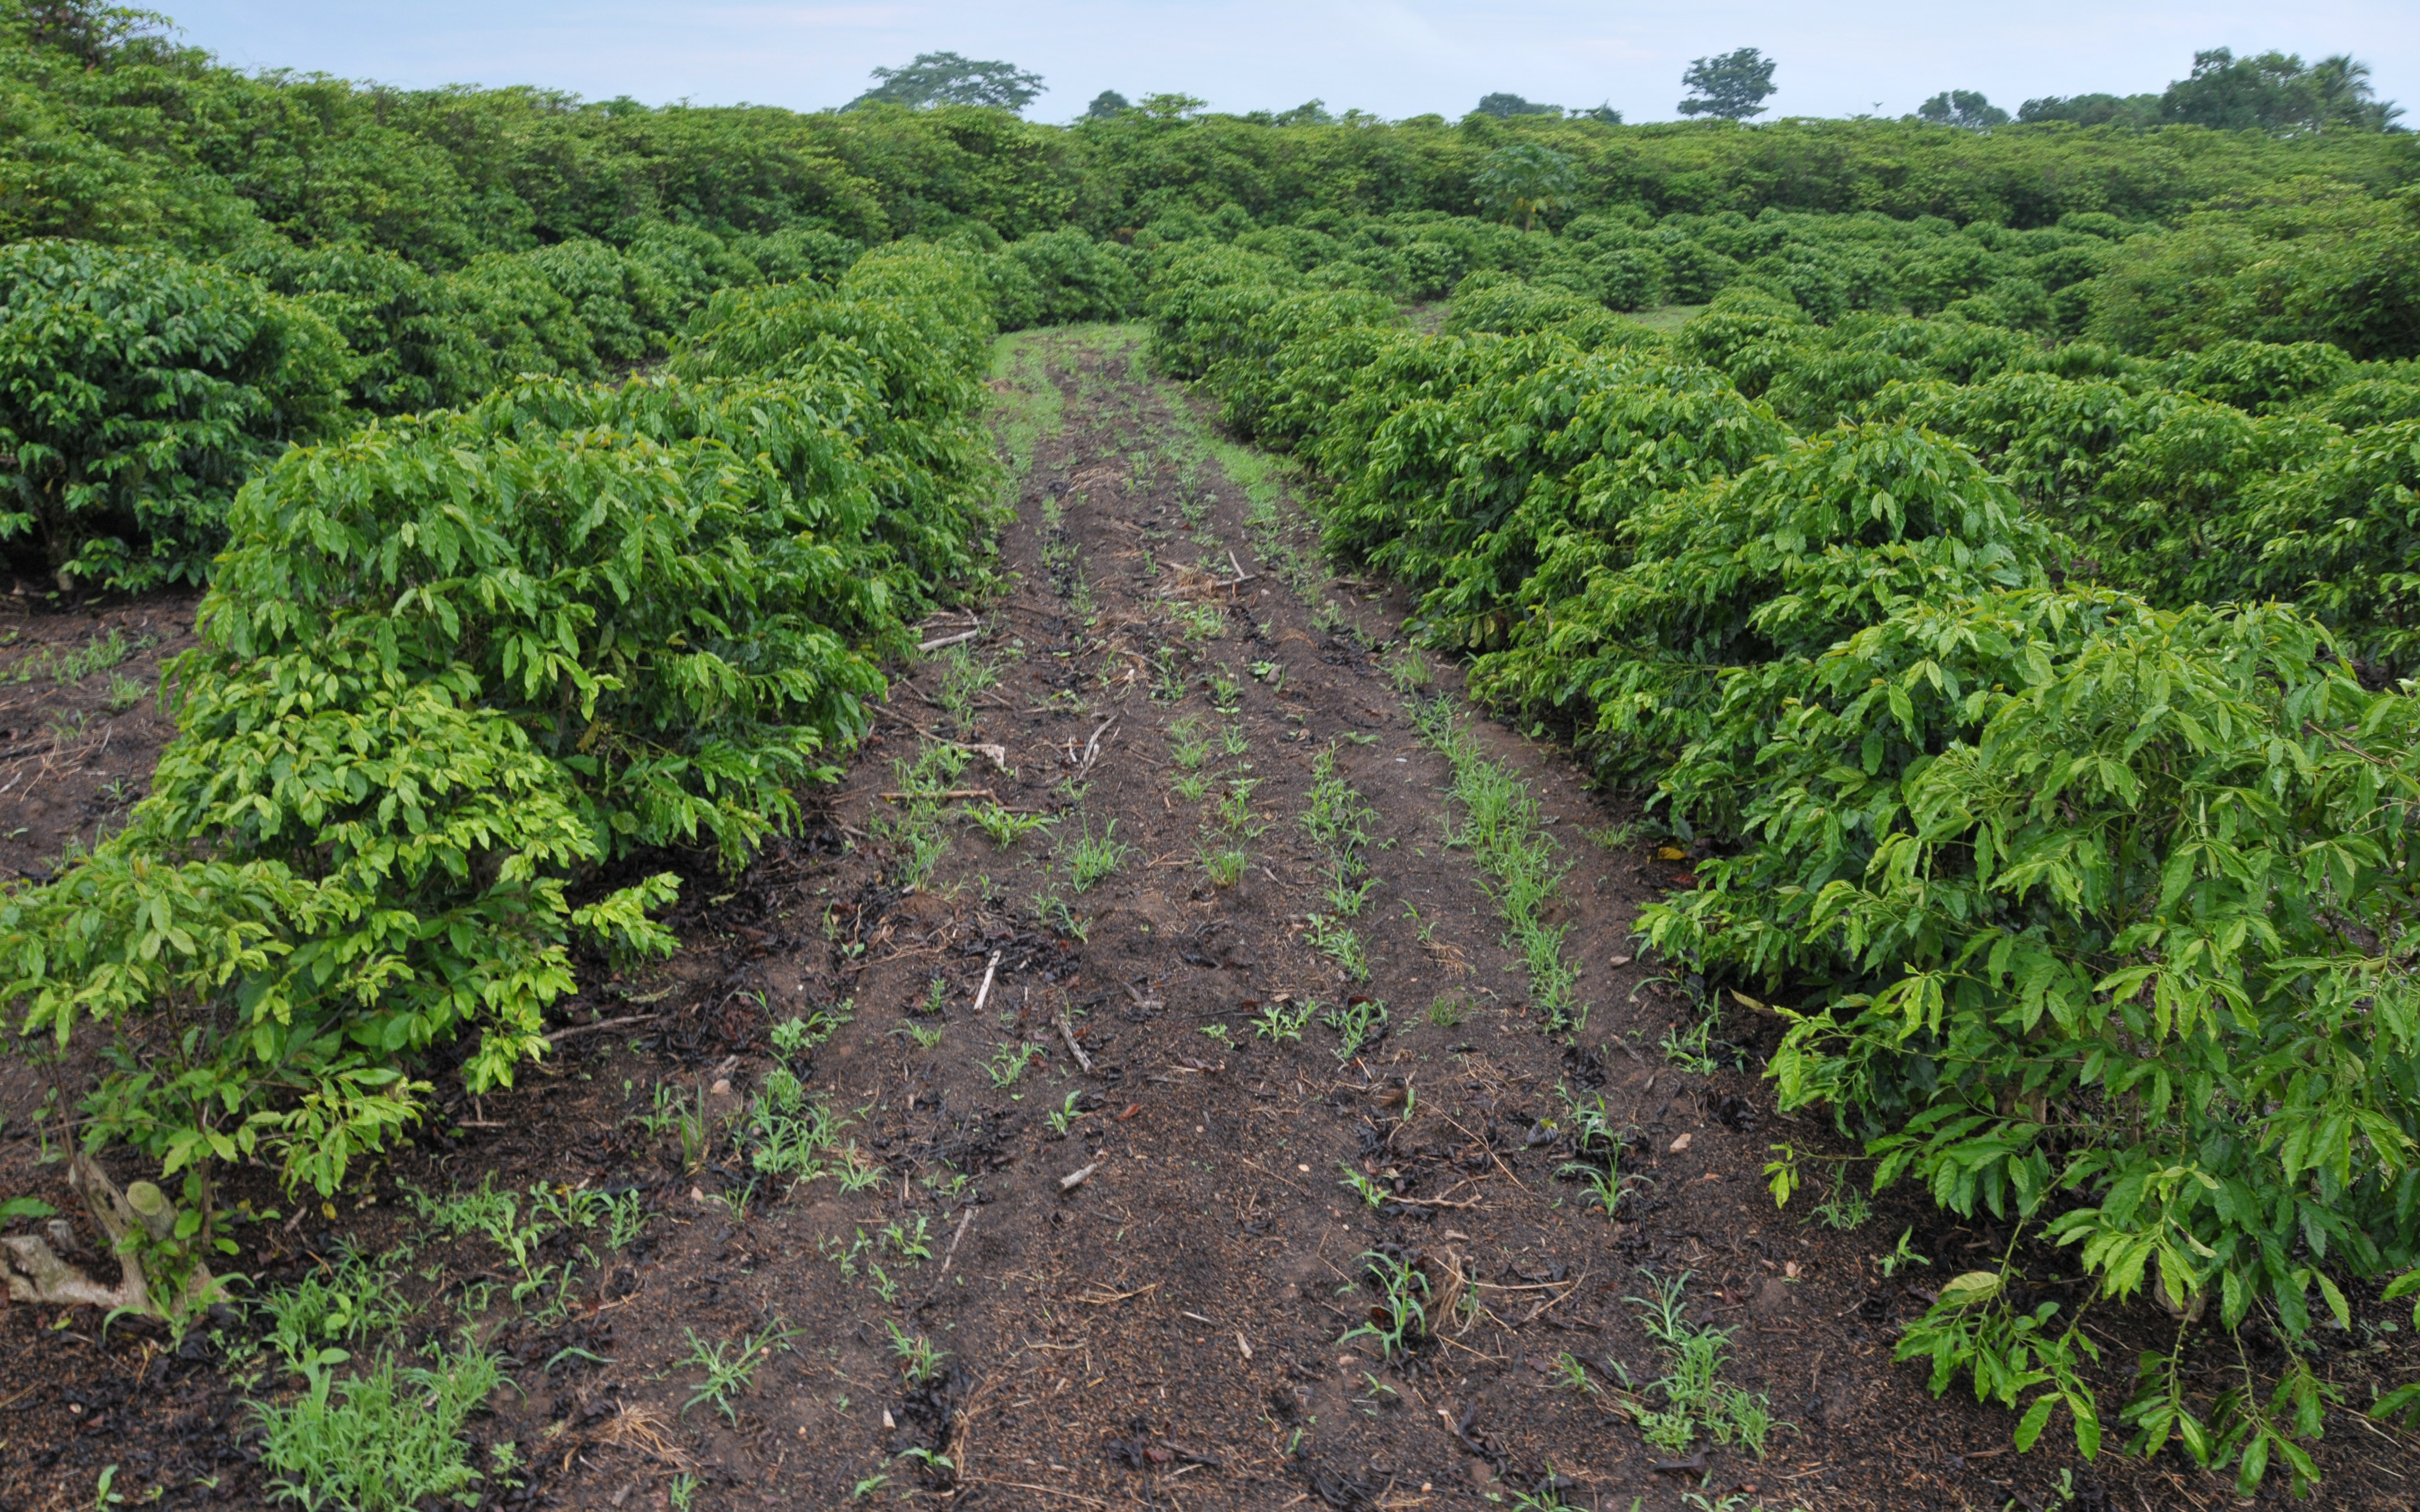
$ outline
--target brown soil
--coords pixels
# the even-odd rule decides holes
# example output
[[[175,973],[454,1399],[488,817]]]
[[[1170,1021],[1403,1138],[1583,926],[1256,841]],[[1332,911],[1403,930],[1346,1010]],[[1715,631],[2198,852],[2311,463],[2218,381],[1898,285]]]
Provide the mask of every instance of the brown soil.
[[[126,810],[145,793],[161,748],[174,733],[174,723],[158,706],[161,668],[166,659],[194,645],[193,594],[172,593],[129,602],[59,606],[23,595],[0,598],[0,876],[42,881],[52,876],[70,846],[88,851],[101,835],[120,826]]]
[[[598,973],[563,1018],[575,1034],[542,1074],[447,1115],[347,1204],[247,1228],[239,1267],[266,1288],[409,1241],[410,1343],[441,1337],[468,1311],[516,1380],[475,1432],[517,1446],[524,1484],[494,1504],[664,1508],[688,1473],[697,1505],[1262,1508],[1585,1507],[2217,1508],[2233,1489],[2170,1455],[2082,1462],[2064,1441],[2010,1451],[2012,1418],[1889,1358],[1897,1329],[1943,1280],[1998,1253],[2005,1227],[1959,1224],[1903,1188],[1846,1234],[1774,1207],[1760,1175],[1773,1143],[1842,1152],[1817,1123],[1779,1116],[1759,1071],[1776,1027],[1735,1004],[1717,1020],[1711,1076],[1668,1060],[1664,1036],[1706,1016],[1694,985],[1628,958],[1635,910],[1683,865],[1588,838],[1621,818],[1553,752],[1482,723],[1486,749],[1527,775],[1572,869],[1557,906],[1591,1013],[1578,1034],[1547,1032],[1468,851],[1444,843],[1460,812],[1389,672],[1404,604],[1358,585],[1280,571],[1304,532],[1291,499],[1279,532],[1256,531],[1179,392],[1146,378],[1124,332],[1031,334],[1065,411],[1035,446],[1002,550],[1010,579],[970,646],[998,681],[961,702],[941,656],[906,670],[849,779],[740,879],[689,867],[677,961],[634,980]],[[161,1486],[163,1505],[257,1504],[268,1498],[247,1412],[217,1350],[257,1330],[234,1319],[172,1350],[141,1328],[15,1306],[0,1316],[0,1509],[86,1506],[105,1464],[132,1501]],[[602,1260],[557,1239],[536,1258],[582,1263],[570,1308],[556,1322],[502,1301],[515,1272],[485,1240],[437,1241],[413,1220],[410,1191],[461,1192],[578,1182],[644,1193],[656,1217],[636,1245]],[[773,1072],[772,1024],[845,1001],[853,1014],[802,1073],[850,1121],[830,1159],[861,1173],[795,1185],[755,1175],[726,1125],[692,1168],[675,1135],[638,1125],[660,1085],[736,1114]],[[1633,1299],[1684,1274],[1690,1316],[1732,1330],[1724,1380],[1771,1401],[1768,1456],[1710,1443],[1678,1464],[1646,1446],[1611,1388],[1664,1373]],[[1322,751],[1372,806],[1366,982],[1347,981],[1311,940],[1324,859],[1300,824]],[[946,853],[904,894],[899,764],[937,738],[1001,746],[1007,771],[975,752],[956,781],[1059,824],[1003,850],[951,810]],[[2340,1413],[2319,1453],[2328,1506],[2411,1506],[2412,1443]],[[1370,1336],[1372,1253],[1410,1264],[1445,1295],[1475,1297],[1391,1361]],[[1602,1099],[1634,1180],[1611,1221],[1576,1180],[1567,1098]],[[1273,1003],[1383,1001],[1388,1031],[1355,1056],[1314,1016],[1297,1043],[1257,1037],[1251,1020]],[[2415,1367],[2412,1335],[2358,1330],[2322,1354],[2350,1408]],[[1253,837],[1241,881],[1214,887],[1197,853],[1218,792],[1247,763]],[[35,1088],[19,1073],[1,1101],[0,1195],[66,1196],[25,1129]],[[692,1342],[733,1343],[789,1329],[722,1416],[696,1395]],[[2165,1319],[2107,1309],[2102,1401],[2122,1401],[2136,1350],[2165,1341]],[[1245,750],[1210,757],[1210,794],[1187,801],[1169,728],[1185,717]],[[1125,860],[1090,891],[1069,890],[1075,843],[1111,829]],[[892,1341],[904,1335],[947,1352],[927,1381],[908,1381]],[[1903,1228],[1931,1263],[1885,1280],[1877,1262]],[[1007,1086],[987,1067],[1025,1043],[1043,1053]],[[1082,1111],[1061,1134],[1047,1118],[1073,1093]],[[233,1195],[293,1211],[266,1182]],[[269,1373],[249,1389],[282,1401],[292,1386]]]

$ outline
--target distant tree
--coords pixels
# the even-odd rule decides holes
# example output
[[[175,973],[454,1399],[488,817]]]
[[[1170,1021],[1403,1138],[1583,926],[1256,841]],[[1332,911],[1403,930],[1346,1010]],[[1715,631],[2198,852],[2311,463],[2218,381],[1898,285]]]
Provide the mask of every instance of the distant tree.
[[[1326,110],[1324,100],[1313,99],[1289,110],[1275,115],[1272,118],[1274,124],[1279,126],[1319,125],[1334,124],[1336,118]]]
[[[2259,130],[2273,132],[2321,131],[2332,130],[2386,131],[2402,113],[2393,102],[2377,100],[2366,66],[2343,54],[2306,67],[2299,55],[2273,52],[2237,59],[2228,48],[2196,52],[2189,78],[2172,83],[2160,100],[2162,120],[2230,131]]]
[[[1571,158],[1532,142],[1519,142],[1494,152],[1473,179],[1481,204],[1508,218],[1520,217],[1525,232],[1534,228],[1537,214],[1566,204],[1576,192],[1578,181]]]
[[[178,29],[169,18],[149,10],[110,4],[103,0],[19,0],[13,7],[27,45],[51,48],[74,55],[88,65],[98,66],[114,58],[122,61],[163,53],[170,47],[169,37]]]
[[[1474,108],[1473,113],[1501,118],[1522,116],[1544,115],[1559,116],[1563,113],[1559,105],[1532,102],[1516,94],[1506,92],[1496,92],[1484,96]]]
[[[849,103],[851,108],[876,102],[890,102],[918,109],[942,105],[973,105],[1019,112],[1042,91],[1043,77],[1003,61],[970,60],[954,52],[923,54],[902,68],[876,68],[871,74],[879,83]]]
[[[1623,123],[1621,112],[1610,107],[1609,101],[1595,107],[1574,112],[1575,117],[1594,120],[1610,125],[1620,125]]]
[[[2082,125],[2118,124],[2141,127],[2159,123],[2161,96],[2148,93],[2123,97],[2106,93],[2090,93],[2069,97],[2045,97],[2024,101],[2015,118],[2021,123],[2068,121]]]
[[[2188,79],[2172,83],[2162,98],[2162,116],[2164,120],[2222,130],[2284,130],[2299,123],[2305,113],[2297,84],[2304,70],[2300,57],[2273,52],[2238,59],[2227,47],[2197,52]]]
[[[2369,67],[2344,54],[2321,59],[2310,71],[2307,85],[2313,104],[2313,116],[2318,130],[2341,129],[2381,131],[2394,129],[2394,122],[2404,114],[2399,105],[2376,99]]]
[[[1115,90],[1105,89],[1090,102],[1082,118],[1096,120],[1110,119],[1134,108],[1126,98]]]
[[[2007,124],[2010,118],[2008,112],[1991,104],[1982,93],[1965,90],[1946,90],[1922,103],[1916,114],[1926,121],[1979,131]]]
[[[1136,108],[1146,115],[1160,119],[1180,119],[1200,114],[1208,104],[1208,100],[1179,92],[1164,92],[1145,96]]]
[[[1776,91],[1772,78],[1777,63],[1752,48],[1741,48],[1730,54],[1698,59],[1684,71],[1683,83],[1693,93],[1677,106],[1683,116],[1710,116],[1738,121],[1764,113],[1763,100]]]

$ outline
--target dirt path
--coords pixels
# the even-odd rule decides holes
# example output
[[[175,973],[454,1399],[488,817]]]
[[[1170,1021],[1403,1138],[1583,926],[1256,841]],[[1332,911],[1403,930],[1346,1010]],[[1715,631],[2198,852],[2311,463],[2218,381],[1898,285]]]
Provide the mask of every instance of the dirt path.
[[[761,1196],[746,1223],[695,1220],[662,1258],[669,1274],[726,1268],[625,1359],[672,1368],[686,1327],[734,1340],[777,1317],[799,1335],[703,1458],[734,1485],[937,1492],[991,1506],[1341,1507],[1514,1504],[1677,1507],[1736,1494],[1773,1506],[2000,1505],[2012,1478],[2055,1484],[2052,1455],[2010,1465],[2002,1423],[1929,1406],[1909,1371],[1887,1367],[1891,1319],[1919,1305],[1864,1261],[1885,1220],[1833,1240],[1774,1215],[1758,1176],[1773,1129],[1746,1047],[1700,1042],[1695,1072],[1659,1047],[1705,1015],[1626,953],[1637,903],[1682,864],[1590,840],[1616,822],[1563,763],[1490,725],[1464,726],[1465,764],[1493,762],[1528,796],[1562,876],[1536,921],[1577,975],[1585,1026],[1553,1033],[1473,845],[1448,844],[1469,816],[1450,762],[1415,717],[1445,675],[1396,643],[1399,608],[1313,570],[1299,510],[1258,460],[1220,445],[1178,393],[1143,378],[1131,332],[1028,335],[1002,363],[1002,432],[1024,470],[1003,563],[1014,587],[979,615],[982,630],[904,679],[831,823],[868,842],[815,877],[831,946],[771,972],[775,995],[849,998],[853,1017],[814,1057],[808,1082],[851,1114],[863,1190]],[[1698,1426],[1652,1448],[1621,1405],[1670,1413],[1679,1339],[1729,1329]],[[989,803],[1051,825],[1001,847],[966,816]],[[1683,1288],[1662,1343],[1642,1326],[1658,1281]],[[1610,1222],[1580,1165],[1608,1172],[1621,1194]],[[920,807],[918,789],[974,795]],[[923,1347],[946,1355],[916,1380]]]
[[[968,619],[938,621],[843,787],[742,879],[690,875],[678,919],[690,947],[662,972],[590,980],[547,1073],[451,1117],[376,1178],[367,1201],[249,1230],[243,1267],[264,1291],[362,1274],[426,1351],[467,1323],[520,1384],[473,1432],[516,1466],[487,1483],[494,1502],[582,1507],[917,1504],[1013,1508],[1919,1508],[2221,1505],[2216,1483],[2128,1461],[2008,1452],[2009,1415],[1924,1395],[1920,1367],[1889,1363],[1897,1324],[2007,1236],[1952,1227],[1906,1191],[1850,1229],[1776,1213],[1759,1175],[1774,1143],[1833,1150],[1819,1129],[1776,1119],[1758,1071],[1771,1026],[1736,1005],[1710,1029],[1688,987],[1628,959],[1636,907],[1688,860],[1624,841],[1624,824],[1546,749],[1454,714],[1448,671],[1400,645],[1402,606],[1317,568],[1301,510],[1268,462],[1223,442],[1181,392],[1143,377],[1131,330],[1031,332],[1002,345],[998,427],[1019,473],[1000,594]],[[226,1334],[167,1360],[137,1334],[98,1338],[16,1308],[1,1317],[0,1508],[86,1505],[102,1464],[174,1504],[258,1504],[243,1396],[281,1395],[281,1376]],[[536,1196],[502,1222],[475,1197],[532,1189],[622,1201],[630,1221],[540,1224]],[[2331,1505],[2370,1505],[2352,1449],[2332,1444]],[[31,1141],[0,1144],[0,1193],[34,1189]],[[521,1223],[535,1244],[515,1260],[489,1237]],[[1884,1264],[1902,1229],[1921,1260]]]

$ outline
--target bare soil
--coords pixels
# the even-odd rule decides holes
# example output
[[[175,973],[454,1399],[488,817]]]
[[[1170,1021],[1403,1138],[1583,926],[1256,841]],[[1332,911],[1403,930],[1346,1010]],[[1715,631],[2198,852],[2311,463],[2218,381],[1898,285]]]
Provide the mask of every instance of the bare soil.
[[[1776,1025],[1632,954],[1635,910],[1689,864],[1590,838],[1629,818],[1552,749],[1481,723],[1488,753],[1525,774],[1570,867],[1554,915],[1592,1011],[1577,1032],[1550,1032],[1467,848],[1445,758],[1420,740],[1400,676],[1403,602],[1373,586],[1305,574],[1300,501],[1229,475],[1187,394],[1147,377],[1126,331],[1029,332],[1000,382],[1003,434],[1036,426],[1001,548],[1004,591],[926,635],[956,634],[994,680],[977,687],[945,650],[905,669],[848,778],[740,878],[687,858],[679,959],[627,980],[595,967],[545,1071],[477,1103],[460,1098],[339,1209],[292,1205],[265,1180],[233,1195],[295,1216],[245,1228],[239,1268],[265,1288],[409,1242],[396,1270],[419,1345],[469,1319],[517,1381],[474,1426],[482,1446],[511,1442],[522,1468],[482,1504],[603,1507],[916,1504],[1010,1508],[1875,1508],[2222,1507],[2233,1488],[2177,1457],[2081,1460],[2064,1439],[2012,1452],[2013,1416],[1890,1360],[1894,1336],[1945,1279],[2001,1253],[2005,1227],[1960,1224],[1901,1188],[1849,1232],[1808,1221],[1816,1192],[1777,1211],[1760,1175],[1774,1143],[1846,1154],[1820,1124],[1777,1114],[1761,1071]],[[231,1313],[176,1349],[142,1327],[17,1306],[0,1313],[0,1512],[89,1505],[103,1465],[121,1492],[175,1505],[263,1504],[270,1495],[225,1346],[258,1331]],[[642,1192],[654,1214],[644,1239],[611,1256],[573,1235],[540,1257],[582,1266],[561,1316],[503,1299],[515,1273],[484,1240],[438,1241],[415,1219],[411,1193],[464,1192],[488,1180]],[[1683,1275],[1690,1317],[1731,1331],[1723,1380],[1771,1402],[1766,1455],[1704,1440],[1686,1457],[1649,1448],[1618,1389],[1665,1373],[1635,1299]],[[845,1005],[848,1022],[795,1067],[849,1121],[830,1160],[857,1174],[791,1184],[755,1172],[731,1125],[774,1070],[773,1025]],[[1323,752],[1371,807],[1365,981],[1314,946],[1324,856],[1300,822]],[[1058,824],[1003,848],[948,807],[945,851],[908,890],[907,766],[937,740],[970,747],[958,785]],[[2329,1507],[2411,1507],[2413,1443],[2342,1412],[2319,1452]],[[0,1195],[68,1199],[27,1124],[39,1088],[16,1069],[0,1085]],[[2360,1328],[2321,1347],[2349,1409],[2420,1366],[2412,1335]],[[1601,1097],[1631,1180],[1611,1217],[1561,1168],[1577,1156],[1570,1103]],[[1433,1317],[1393,1357],[1370,1335],[1375,1255],[1427,1278]],[[54,854],[110,768],[57,760],[21,839]],[[691,1347],[763,1338],[783,1333],[724,1415],[697,1395]],[[1296,1042],[1254,1032],[1272,1004],[1344,1009],[1383,1003],[1387,1032],[1351,1055],[1315,1013]],[[2165,1318],[2106,1309],[2103,1402],[2122,1401],[2137,1350],[2166,1342]],[[1200,856],[1232,782],[1249,780],[1248,865],[1221,887]],[[701,1097],[716,1121],[703,1152],[642,1121],[662,1096]],[[34,682],[12,687],[14,742],[91,692]],[[1187,718],[1217,743],[1203,798],[1186,798],[1172,725]],[[1130,848],[1110,876],[1078,892],[1070,872],[1085,836]],[[1713,1013],[1711,1075],[1674,1063],[1659,1046]],[[902,1368],[899,1337],[946,1352],[922,1382]],[[1901,1230],[1929,1265],[1881,1269]],[[247,1390],[284,1400],[294,1384],[268,1373]],[[101,630],[47,618],[52,644]],[[1435,660],[1424,698],[1456,683]]]

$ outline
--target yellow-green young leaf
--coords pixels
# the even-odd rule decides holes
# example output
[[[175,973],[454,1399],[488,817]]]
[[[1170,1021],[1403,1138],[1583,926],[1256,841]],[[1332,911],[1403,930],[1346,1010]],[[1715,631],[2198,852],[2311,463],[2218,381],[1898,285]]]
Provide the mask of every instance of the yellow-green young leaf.
[[[1987,1302],[1999,1295],[2004,1287],[2004,1275],[1997,1272],[1976,1271],[1960,1274],[1945,1283],[1939,1293],[1939,1304],[1945,1307],[1964,1308]]]
[[[2075,1442],[2082,1456],[2088,1460],[2096,1458],[2102,1443],[2102,1429],[2097,1412],[2097,1404],[2088,1393],[2071,1389],[2065,1393],[2065,1399],[2074,1418]]]
[[[2350,1330],[2351,1323],[2349,1303],[2337,1286],[2325,1273],[2314,1271],[2313,1274],[2327,1304],[2340,1329]]]

